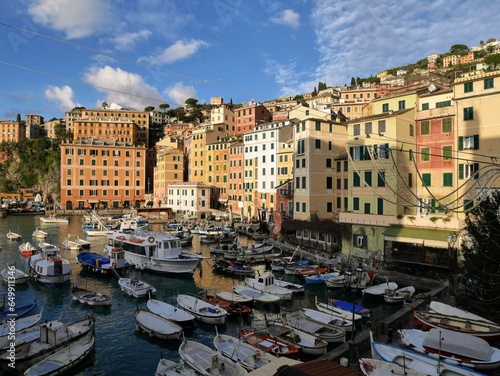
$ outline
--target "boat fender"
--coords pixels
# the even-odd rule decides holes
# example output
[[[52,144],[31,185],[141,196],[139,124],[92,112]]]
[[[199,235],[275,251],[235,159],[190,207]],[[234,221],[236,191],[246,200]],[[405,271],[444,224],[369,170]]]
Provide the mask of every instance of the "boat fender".
[[[156,266],[156,261],[153,259],[151,259],[151,265]]]
[[[153,236],[150,236],[148,239],[149,242],[152,243],[153,243],[155,239],[154,238]]]
[[[113,262],[112,264],[112,268],[115,269],[117,265],[116,262]]]

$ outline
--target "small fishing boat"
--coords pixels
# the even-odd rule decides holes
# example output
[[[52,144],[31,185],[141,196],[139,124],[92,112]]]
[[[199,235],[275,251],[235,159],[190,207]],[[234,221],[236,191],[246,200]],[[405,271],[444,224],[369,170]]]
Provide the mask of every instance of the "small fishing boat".
[[[76,286],[72,286],[71,293],[72,299],[83,304],[86,304],[90,306],[111,306],[111,297],[107,295],[97,292],[86,289]]]
[[[117,247],[111,249],[111,251],[108,257],[102,255],[94,252],[88,252],[86,251],[78,253],[76,257],[77,261],[83,269],[97,273],[99,273],[110,276],[115,276],[115,271],[119,274],[124,275],[129,266],[129,265],[125,260],[125,254],[124,249]]]
[[[342,328],[338,326],[326,323],[321,323],[308,317],[302,310],[295,310],[297,311],[287,313],[284,317],[286,324],[294,328],[301,330],[329,343],[344,343],[346,338],[346,331]]]
[[[22,239],[22,236],[20,234],[13,232],[10,229],[9,231],[6,235],[8,240],[17,241],[18,241]]]
[[[135,310],[136,330],[144,332],[161,339],[180,339],[183,328],[174,322],[167,319],[148,310],[140,309]]]
[[[433,300],[429,303],[430,310],[444,315],[462,317],[460,318],[489,322],[493,322],[480,316],[445,303]]]
[[[194,370],[188,367],[182,360],[177,363],[162,357],[159,362],[156,369],[155,376],[198,376],[198,373]]]
[[[41,245],[40,253],[31,256],[28,261],[28,273],[32,279],[48,287],[58,287],[70,284],[71,269],[69,261],[61,257],[59,247],[48,243]]]
[[[261,350],[279,357],[285,357],[297,360],[299,359],[299,349],[294,345],[290,343],[286,343],[269,334],[257,331],[252,329],[240,328],[239,333],[240,338],[248,344]]]
[[[317,338],[317,337],[298,329],[290,327],[289,325],[276,321],[267,321],[267,331],[272,335],[287,343],[291,344],[299,348],[299,351],[305,354],[315,356],[320,356],[326,354],[328,343],[325,341]]]
[[[398,284],[394,282],[390,282],[386,281],[388,282],[377,284],[379,285],[375,285],[362,289],[362,295],[363,299],[383,298],[384,294],[385,294],[389,291],[394,291],[398,289]]]
[[[344,274],[341,274],[340,276],[334,277],[329,278],[324,281],[327,288],[344,288],[346,283]]]
[[[60,217],[58,216],[53,215],[49,216],[43,216],[39,218],[41,223],[46,224],[51,224],[55,223],[60,224],[68,224],[69,222],[69,218],[65,217]]]
[[[154,299],[149,299],[147,303],[147,307],[150,311],[154,313],[178,324],[187,330],[196,328],[196,325],[194,322],[195,316],[179,307],[174,306],[165,302]]]
[[[36,239],[45,239],[48,235],[48,233],[42,230],[41,230],[37,227],[32,234],[32,237]]]
[[[472,336],[466,333],[455,332],[450,330],[433,328],[429,331],[425,331],[414,329],[403,329],[398,331],[401,337],[401,342],[411,350],[436,358],[440,358],[447,363],[475,369],[488,370],[495,369],[500,367],[500,349],[491,346],[484,340],[480,338]]]
[[[241,376],[247,374],[248,372],[244,367],[218,352],[203,344],[195,341],[184,340],[181,344],[178,351],[180,356],[184,363],[201,375],[206,376],[214,376],[218,375],[223,376]]]
[[[266,274],[260,275],[256,278],[251,278],[249,277],[245,278],[245,283],[250,287],[258,291],[268,293],[272,295],[277,296],[283,300],[292,300],[293,291],[289,289],[276,285],[274,281],[274,275],[271,273],[264,273]]]
[[[141,298],[156,294],[156,288],[146,282],[142,281],[135,277],[131,278],[126,277],[122,277],[117,281],[122,291],[128,295],[137,298]]]
[[[364,317],[370,317],[370,311],[368,308],[355,304],[351,302],[335,299],[331,298],[328,302],[335,307],[343,309],[345,311],[352,312],[354,308],[354,313]]]
[[[326,280],[335,277],[337,277],[341,274],[338,272],[327,272],[323,273],[320,273],[312,275],[307,276],[304,278],[306,284],[324,284]]]
[[[315,302],[317,310],[321,311],[330,315],[338,317],[342,319],[347,319],[356,321],[361,319],[362,317],[361,315],[352,311],[352,304],[350,310],[340,308],[336,306],[329,302],[325,303],[319,302],[318,303],[317,296],[315,296]]]
[[[234,262],[221,258],[220,259],[214,260],[212,265],[215,271],[237,276],[254,276],[256,271],[248,265],[242,263]]]
[[[364,375],[369,376],[392,376],[396,375],[415,376],[426,376],[425,373],[406,368],[394,363],[377,359],[365,358],[360,358],[359,361],[360,369]]]
[[[255,301],[261,303],[275,303],[281,300],[280,296],[273,295],[269,293],[259,291],[250,287],[241,285],[233,285],[233,291],[238,294],[242,295]]]
[[[7,337],[11,335],[23,332],[32,327],[36,325],[40,322],[43,310],[43,309],[37,314],[32,315],[28,316],[25,316],[15,320],[15,323],[13,327],[9,322],[5,322],[0,325],[0,342],[3,337]]]
[[[37,252],[37,248],[28,241],[19,245],[19,250],[20,254],[24,257],[28,257],[31,256]]]
[[[233,317],[240,318],[244,316],[248,316],[252,311],[250,307],[242,303],[228,301],[220,298],[216,294],[210,293],[207,291],[204,298],[206,302],[224,309],[228,312],[228,316]]]
[[[390,303],[403,303],[402,302],[411,300],[414,293],[415,293],[415,289],[414,286],[408,286],[406,287],[400,288],[394,291],[389,290],[385,292],[383,296],[385,301],[385,302]]]
[[[275,355],[264,351],[248,344],[244,341],[231,336],[217,333],[213,342],[214,346],[221,354],[234,361],[242,365],[247,371],[252,371],[268,364],[277,359]]]
[[[69,344],[65,347],[35,364],[26,370],[24,374],[26,376],[39,376],[51,374],[52,375],[60,374],[74,367],[85,359],[90,353],[93,350],[95,341],[93,335],[88,335],[75,342]]]
[[[29,274],[19,269],[12,265],[11,265],[1,271],[0,274],[2,278],[2,282],[5,284],[12,285],[12,284],[17,285],[19,285],[27,283],[29,278]]]
[[[293,294],[306,292],[305,291],[305,289],[304,285],[299,284],[283,280],[275,277],[274,280],[274,284],[277,286],[285,288],[291,291],[292,291]]]
[[[177,302],[180,307],[194,315],[196,319],[202,322],[209,324],[226,324],[226,319],[228,314],[226,310],[222,308],[209,303],[199,298],[186,294],[179,294],[177,297]]]
[[[253,298],[242,295],[237,293],[233,291],[229,292],[225,291],[217,291],[216,294],[217,297],[223,300],[229,301],[230,302],[241,303],[250,306],[254,305],[253,304]]]
[[[302,310],[306,316],[314,320],[324,324],[329,324],[337,326],[342,328],[346,331],[351,331],[353,326],[352,320],[331,315],[330,313],[326,313],[318,310],[307,308],[302,308]]]

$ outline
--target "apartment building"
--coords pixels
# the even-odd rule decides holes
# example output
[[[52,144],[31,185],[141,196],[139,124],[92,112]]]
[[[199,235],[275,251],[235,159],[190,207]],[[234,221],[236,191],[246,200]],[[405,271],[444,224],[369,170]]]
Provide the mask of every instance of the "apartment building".
[[[271,121],[272,116],[268,109],[262,104],[251,101],[250,102],[243,104],[243,106],[234,110],[235,118],[235,135],[243,135],[254,130],[255,126],[259,124],[265,123]]]
[[[238,140],[230,145],[229,150],[229,180],[228,203],[227,205],[232,214],[236,214],[243,218],[245,214],[244,209],[244,144],[240,137]]]
[[[26,125],[23,123],[18,123],[17,121],[5,120],[0,120],[0,142],[18,142],[26,138]]]
[[[210,123],[215,127],[219,128],[224,127],[225,135],[230,136],[234,135],[236,130],[235,127],[235,117],[234,113],[229,105],[222,104],[215,108],[210,111]]]
[[[182,183],[184,180],[184,144],[183,139],[175,136],[171,137],[166,137],[156,144],[156,165],[154,169],[154,192],[153,190],[154,203],[159,206],[167,203],[168,193],[168,186],[172,184]],[[149,181],[146,186],[150,185]]]
[[[61,178],[60,182],[61,202],[67,210],[81,207],[106,208],[111,207],[115,208],[132,206],[139,207],[144,204],[145,188],[145,175],[146,151],[145,147],[132,146],[109,139],[99,139],[94,138],[70,144],[61,144]]]
[[[229,191],[229,172],[230,168],[229,157],[230,148],[232,143],[236,142],[236,138],[225,137],[213,143],[207,144],[205,153],[206,163],[205,178],[206,184],[215,186],[219,188],[220,197],[219,198],[220,204],[225,210],[225,205],[227,204]]]
[[[168,190],[169,189],[167,203],[168,207],[172,208],[173,212],[181,216],[183,220],[194,220],[207,219],[211,214],[211,208],[218,203],[218,190],[212,186],[204,184],[199,182],[195,183],[189,182],[183,182],[181,183],[173,184],[169,185]]]
[[[339,89],[339,99],[331,108],[336,112],[340,112],[345,115],[349,119],[355,119],[364,116],[363,111],[367,104],[375,99],[379,96],[380,87],[374,84],[367,86],[357,86],[353,88],[345,86]]]
[[[47,121],[43,124],[45,136],[46,137],[50,139],[55,139],[56,137],[56,128],[59,127],[64,127],[65,129],[65,120],[63,119],[53,119],[55,120],[51,120]]]

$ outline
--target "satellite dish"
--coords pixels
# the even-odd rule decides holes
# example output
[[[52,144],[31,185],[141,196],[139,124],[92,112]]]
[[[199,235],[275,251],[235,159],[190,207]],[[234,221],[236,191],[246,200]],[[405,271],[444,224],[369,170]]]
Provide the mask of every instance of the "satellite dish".
[[[431,83],[428,87],[428,91],[432,93],[433,92],[437,90],[436,86],[435,85]]]

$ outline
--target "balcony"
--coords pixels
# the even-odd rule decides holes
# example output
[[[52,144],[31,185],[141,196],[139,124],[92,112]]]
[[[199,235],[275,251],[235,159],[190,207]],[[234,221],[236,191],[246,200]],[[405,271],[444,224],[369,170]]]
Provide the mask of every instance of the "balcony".
[[[280,189],[280,192],[279,192],[281,196],[288,198],[292,198],[293,196],[293,190]]]

